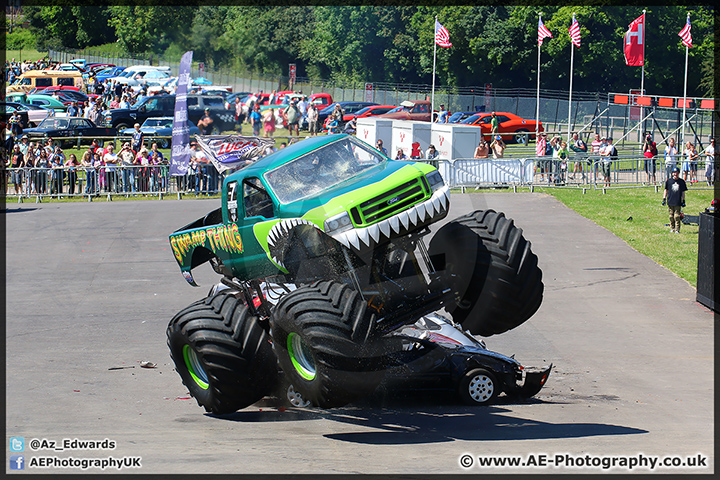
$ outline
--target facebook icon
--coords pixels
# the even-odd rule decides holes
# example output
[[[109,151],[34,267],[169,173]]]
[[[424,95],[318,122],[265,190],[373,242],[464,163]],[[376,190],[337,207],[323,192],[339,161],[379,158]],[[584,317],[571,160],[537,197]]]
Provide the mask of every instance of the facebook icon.
[[[9,466],[11,470],[23,470],[24,468],[24,456],[22,455],[11,455],[9,459],[10,466],[9,464]]]

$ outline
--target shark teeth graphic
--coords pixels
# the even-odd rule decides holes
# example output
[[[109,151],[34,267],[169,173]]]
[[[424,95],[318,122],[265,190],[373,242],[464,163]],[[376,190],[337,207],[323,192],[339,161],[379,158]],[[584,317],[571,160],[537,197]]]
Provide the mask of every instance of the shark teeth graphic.
[[[268,245],[273,249],[280,246],[285,238],[292,229],[301,225],[308,225],[314,227],[316,226],[310,221],[299,218],[295,218],[291,219],[283,219],[274,225],[269,232],[267,238]],[[271,256],[272,261],[283,268],[285,268],[284,264],[277,258],[276,253],[272,253]]]
[[[392,233],[399,234],[402,226],[406,230],[438,215],[449,209],[449,187],[445,186],[433,194],[428,200],[410,208],[382,221],[364,228],[356,228],[332,235],[333,238],[347,247],[351,246],[358,250],[363,246],[370,247],[371,239],[378,244],[382,238],[389,238]]]

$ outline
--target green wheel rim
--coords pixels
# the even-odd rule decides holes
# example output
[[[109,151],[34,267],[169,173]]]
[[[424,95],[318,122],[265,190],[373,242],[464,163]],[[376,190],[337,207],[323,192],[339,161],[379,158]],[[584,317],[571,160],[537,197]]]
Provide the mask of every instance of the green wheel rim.
[[[298,334],[294,333],[289,333],[287,340],[287,345],[289,356],[293,365],[300,376],[304,379],[310,381],[314,379],[317,372],[315,362],[309,349]]]
[[[183,356],[185,364],[191,376],[195,382],[201,389],[209,389],[209,382],[207,374],[201,364],[196,352],[188,345],[183,345]]]

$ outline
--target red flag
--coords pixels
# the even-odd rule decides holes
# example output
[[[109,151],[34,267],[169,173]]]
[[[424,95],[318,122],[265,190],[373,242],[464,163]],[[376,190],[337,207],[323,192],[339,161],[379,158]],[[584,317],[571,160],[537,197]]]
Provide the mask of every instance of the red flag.
[[[689,15],[688,13],[686,24],[683,28],[678,34],[682,40],[682,44],[686,47],[692,47],[691,27]]]
[[[644,27],[645,13],[632,22],[629,26],[629,28],[624,37],[624,53],[626,64],[630,66],[644,66],[644,43],[645,31]]]
[[[453,45],[449,41],[449,35],[448,30],[444,27],[435,19],[435,42],[438,46],[445,47],[450,47]]]
[[[540,17],[539,19],[538,32],[538,45],[541,46],[543,42],[543,39],[547,37],[552,38],[553,38],[551,33],[549,30],[544,24],[541,19]]]

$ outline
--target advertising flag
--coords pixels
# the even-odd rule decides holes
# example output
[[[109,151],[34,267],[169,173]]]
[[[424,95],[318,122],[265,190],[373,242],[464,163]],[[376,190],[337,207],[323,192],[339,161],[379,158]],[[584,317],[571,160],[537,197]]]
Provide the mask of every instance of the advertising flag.
[[[571,41],[575,47],[580,47],[581,41],[580,28],[574,14],[573,15],[572,22],[569,28],[569,32]]]
[[[552,38],[554,38],[553,37],[551,33],[547,27],[546,28],[544,24],[541,19],[540,17],[539,19],[538,34],[538,46],[541,46],[543,42],[543,39],[547,37]]]
[[[435,22],[435,42],[438,46],[445,47],[450,47],[453,45],[449,41],[449,34],[446,28],[441,25],[436,19]]]
[[[190,71],[193,55],[193,51],[188,51],[181,57],[176,94],[172,133],[172,145],[169,172],[171,176],[183,176],[187,173],[191,151],[189,144],[189,136],[187,104],[187,87],[190,81]]]
[[[686,23],[682,30],[678,34],[682,40],[682,44],[686,47],[692,47],[691,27],[690,18],[689,14],[688,14]]]
[[[202,136],[196,135],[196,140],[205,154],[211,161],[218,171],[221,173],[229,169],[246,166],[251,163],[257,158],[264,155],[268,147],[274,146],[274,139],[270,138],[248,137],[236,135],[214,135]]]
[[[629,26],[629,28],[624,37],[624,53],[626,65],[633,66],[644,66],[644,39],[645,31],[644,27],[645,21],[645,13],[633,21]]]

